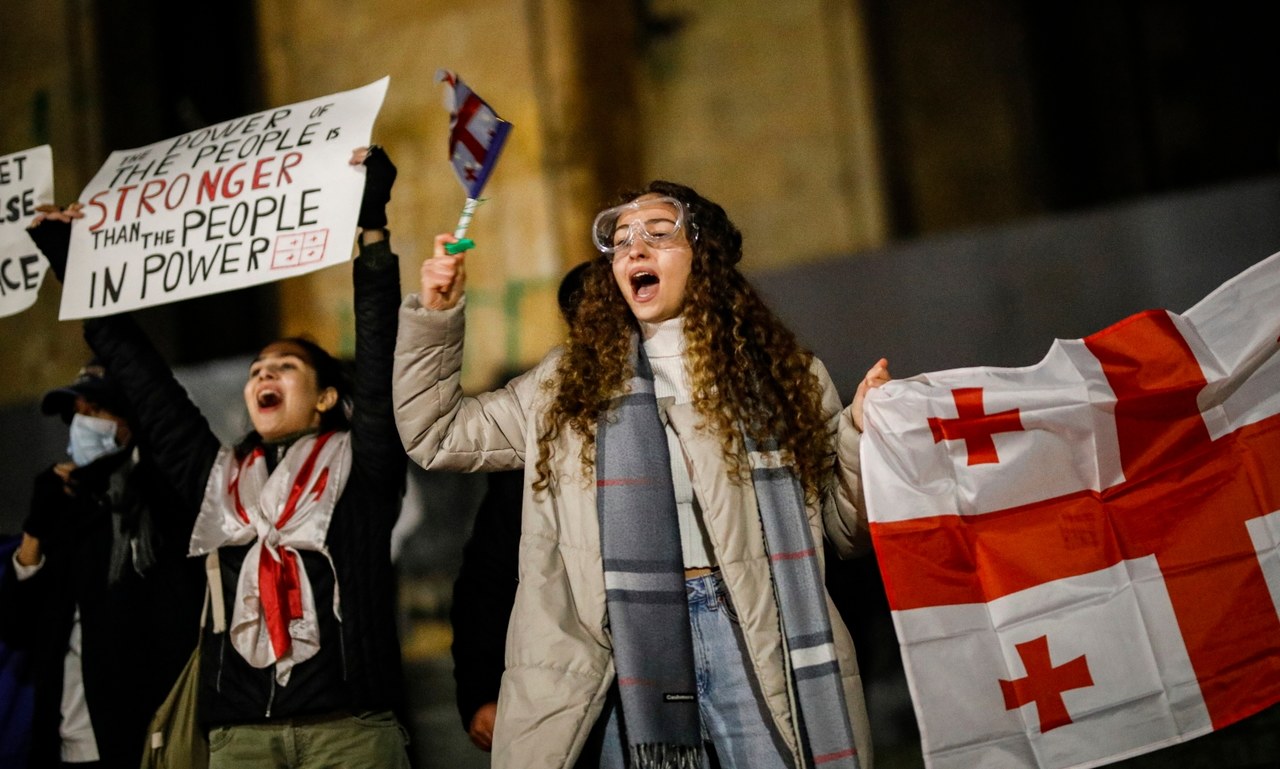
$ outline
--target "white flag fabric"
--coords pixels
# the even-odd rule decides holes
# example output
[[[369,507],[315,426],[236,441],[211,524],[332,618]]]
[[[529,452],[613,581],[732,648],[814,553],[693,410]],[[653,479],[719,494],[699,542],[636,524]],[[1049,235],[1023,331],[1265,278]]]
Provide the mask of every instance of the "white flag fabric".
[[[1161,310],[1140,313],[1082,340],[1057,340],[1041,364],[1019,369],[969,368],[926,374],[890,383],[868,395],[862,462],[872,532],[920,728],[928,767],[1092,767],[1183,741],[1224,726],[1280,701],[1280,327],[1280,257],[1278,253],[1228,282],[1182,316]]]

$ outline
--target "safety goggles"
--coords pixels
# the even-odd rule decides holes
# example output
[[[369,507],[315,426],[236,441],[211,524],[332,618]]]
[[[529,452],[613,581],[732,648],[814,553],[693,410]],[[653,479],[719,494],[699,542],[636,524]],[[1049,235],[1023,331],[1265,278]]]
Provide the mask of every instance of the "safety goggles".
[[[659,248],[670,247],[674,244],[684,226],[685,211],[681,202],[673,197],[663,197],[640,199],[602,211],[595,218],[592,229],[593,241],[598,250],[612,258],[620,251],[625,251],[639,235],[646,243]],[[627,222],[620,222],[626,216]]]

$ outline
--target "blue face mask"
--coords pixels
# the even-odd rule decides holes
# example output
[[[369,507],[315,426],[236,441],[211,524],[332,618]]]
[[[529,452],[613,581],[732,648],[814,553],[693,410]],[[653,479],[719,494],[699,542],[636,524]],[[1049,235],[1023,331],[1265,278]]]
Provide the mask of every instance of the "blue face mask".
[[[85,466],[100,458],[119,451],[121,449],[116,440],[116,422],[112,420],[75,413],[71,421],[67,451],[73,462],[78,466]]]

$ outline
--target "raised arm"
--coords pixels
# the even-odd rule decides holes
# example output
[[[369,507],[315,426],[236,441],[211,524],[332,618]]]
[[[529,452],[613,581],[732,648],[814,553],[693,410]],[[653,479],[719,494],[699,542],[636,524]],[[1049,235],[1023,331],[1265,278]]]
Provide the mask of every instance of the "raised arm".
[[[397,433],[392,403],[391,385],[400,292],[398,257],[390,250],[385,209],[397,171],[381,147],[356,150],[351,163],[363,163],[366,169],[365,190],[358,222],[361,229],[359,254],[353,266],[353,281],[356,342],[352,417],[353,472],[365,475],[373,488],[384,488],[398,496],[403,483],[407,460]]]
[[[422,294],[409,294],[401,305],[393,385],[397,422],[401,440],[410,457],[427,469],[470,470],[515,470],[524,466],[526,416],[539,392],[539,385],[549,360],[500,389],[474,397],[464,397],[461,388],[461,368],[465,325],[463,289],[465,283],[464,254],[447,255],[444,246],[455,239],[450,235],[437,235],[433,255],[421,268]]]

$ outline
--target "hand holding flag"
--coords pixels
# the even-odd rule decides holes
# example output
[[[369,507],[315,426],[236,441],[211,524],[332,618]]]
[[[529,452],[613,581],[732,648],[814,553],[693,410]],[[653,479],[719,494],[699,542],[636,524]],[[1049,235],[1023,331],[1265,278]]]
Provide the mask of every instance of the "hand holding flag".
[[[454,170],[468,197],[454,235],[458,242],[449,245],[446,250],[451,254],[466,250],[475,244],[463,238],[479,201],[480,192],[491,174],[511,128],[511,124],[500,118],[492,108],[469,88],[453,72],[442,69],[436,72],[436,81],[446,83],[445,102],[450,114],[449,153]]]

